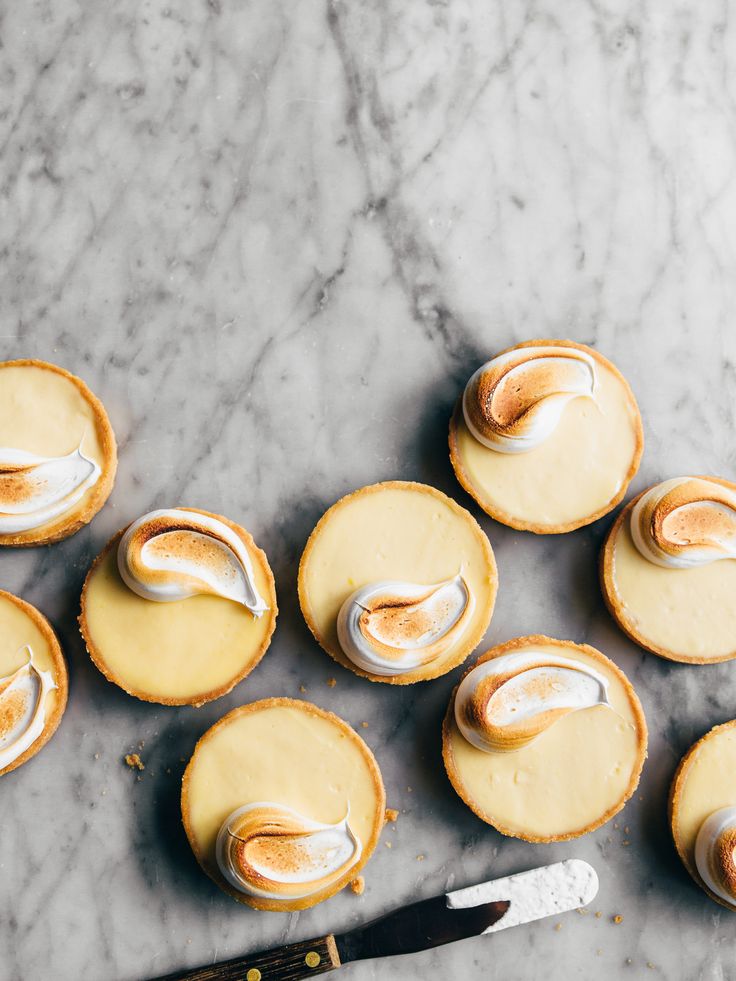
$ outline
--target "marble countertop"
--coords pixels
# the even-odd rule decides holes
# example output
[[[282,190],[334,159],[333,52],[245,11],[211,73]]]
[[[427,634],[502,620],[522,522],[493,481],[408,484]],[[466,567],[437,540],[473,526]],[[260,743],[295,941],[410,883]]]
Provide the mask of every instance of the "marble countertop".
[[[356,924],[399,903],[569,856],[585,857],[600,871],[601,891],[591,910],[404,959],[346,967],[345,981],[393,978],[727,978],[736,964],[736,919],[695,888],[675,857],[666,822],[667,786],[683,750],[710,726],[735,716],[736,664],[681,667],[645,654],[625,639],[606,614],[596,580],[596,553],[609,520],[557,539],[518,534],[485,518],[456,484],[446,455],[449,410],[469,373],[494,350],[531,336],[562,336],[598,346],[630,378],[644,416],[647,449],[631,491],[683,471],[736,476],[736,330],[736,22],[727,2],[626,4],[541,0],[378,0],[374,2],[197,0],[102,3],[36,0],[0,11],[0,355],[45,357],[79,373],[106,402],[120,443],[119,475],[110,502],[89,527],[59,546],[0,554],[0,584],[38,605],[57,627],[70,662],[72,697],[60,731],[35,761],[3,779],[0,795],[0,974],[4,981],[131,981]],[[459,672],[411,690],[373,686],[334,665],[310,638],[295,600],[296,567],[306,536],[329,503],[362,484],[393,477],[424,480],[453,495],[479,517],[497,554],[501,591],[485,645],[536,630],[594,644],[625,668],[643,700],[652,736],[640,790],[615,822],[569,845],[535,846],[504,838],[472,816],[449,787],[440,759],[440,719]],[[181,828],[177,799],[183,766],[201,732],[232,707],[269,694],[298,695],[303,684],[309,698],[359,725],[382,765],[391,805],[401,811],[367,868],[365,895],[344,894],[304,914],[262,914],[239,907],[200,873]],[[94,670],[75,627],[80,587],[91,559],[117,527],[150,508],[175,503],[205,507],[243,521],[266,550],[275,572],[281,610],[274,643],[260,667],[228,696],[203,708],[166,709],[130,699]],[[147,768],[137,777],[121,760],[138,745]]]

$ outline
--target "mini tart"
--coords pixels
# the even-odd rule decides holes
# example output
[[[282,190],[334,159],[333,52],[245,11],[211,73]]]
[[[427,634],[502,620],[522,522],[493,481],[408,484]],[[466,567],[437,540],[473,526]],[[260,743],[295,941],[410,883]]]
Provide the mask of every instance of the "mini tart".
[[[107,679],[141,700],[168,705],[192,704],[198,706],[224,695],[249,674],[262,658],[270,643],[278,612],[274,579],[265,554],[245,529],[223,516],[191,507],[181,509],[222,521],[240,537],[251,559],[257,588],[269,608],[258,620],[247,609],[221,596],[199,595],[172,602],[159,602],[142,598],[122,582],[117,563],[117,547],[126,529],[122,529],[108,543],[94,562],[85,580],[81,598],[80,630],[92,660]]]
[[[96,481],[70,509],[47,523],[28,530],[0,534],[0,546],[28,546],[53,543],[68,537],[90,522],[107,500],[112,489],[117,465],[117,451],[115,437],[104,406],[81,379],[60,367],[43,361],[22,359],[0,363],[0,446],[48,457],[62,457],[81,445],[86,456],[100,467],[100,473]]]
[[[641,704],[626,676],[611,660],[589,645],[557,640],[539,634],[510,640],[484,653],[467,672],[493,658],[530,648],[582,662],[605,676],[609,684],[609,695],[614,711],[602,705],[574,711],[562,717],[524,747],[510,752],[485,752],[468,743],[456,724],[454,690],[443,724],[443,759],[447,773],[456,792],[477,816],[503,834],[532,842],[567,841],[597,829],[622,809],[638,785],[647,749],[647,728]]]
[[[495,558],[488,539],[471,514],[436,488],[415,482],[389,481],[361,488],[339,500],[322,516],[308,539],[299,565],[298,592],[302,613],[317,642],[337,662],[368,680],[393,684],[409,684],[439,677],[462,663],[482,639],[492,616],[498,584]],[[433,584],[456,575],[461,570],[473,597],[473,610],[465,628],[452,645],[435,660],[405,674],[384,676],[367,672],[352,662],[343,651],[337,637],[337,617],[345,599],[361,586],[384,580],[397,580],[420,584]]]
[[[713,728],[690,748],[681,761],[672,782],[669,798],[669,820],[675,847],[686,869],[696,883],[713,901],[736,912],[736,903],[730,905],[712,891],[701,878],[696,865],[694,851],[698,832],[704,820],[715,811],[725,807],[736,806],[736,786],[733,781],[736,770],[736,719]]]
[[[602,593],[609,611],[621,629],[639,646],[665,659],[692,664],[712,664],[736,658],[736,608],[733,599],[736,589],[736,558],[688,569],[672,569],[655,565],[639,553],[633,542],[630,528],[631,512],[648,487],[622,509],[607,535],[601,552],[599,568]],[[707,476],[699,478],[736,490],[736,485],[718,477]]]
[[[201,867],[219,887],[238,901],[258,909],[285,911],[305,909],[325,900],[352,882],[373,853],[385,820],[385,794],[381,775],[373,754],[357,733],[339,717],[310,703],[288,698],[268,698],[232,710],[200,738],[184,774],[181,799],[183,822],[189,842]],[[247,895],[235,889],[221,874],[214,852],[218,831],[233,811],[244,804],[263,801],[276,802],[320,823],[337,823],[349,812],[350,825],[363,847],[358,861],[327,889],[298,900],[275,900]]]
[[[536,339],[503,350],[500,355],[526,348],[549,346],[574,348],[594,358],[598,382],[595,402],[588,398],[576,398],[567,404],[555,429],[541,444],[523,453],[503,453],[485,446],[470,433],[464,418],[461,396],[456,405],[450,424],[449,436],[450,459],[460,484],[492,518],[512,528],[543,534],[565,533],[591,523],[611,511],[622,499],[639,466],[643,450],[643,431],[639,409],[629,384],[616,367],[595,349],[567,340]]]
[[[46,618],[33,606],[12,594],[0,590],[0,678],[6,678],[22,666],[27,657],[21,651],[27,644],[32,648],[34,665],[41,671],[50,673],[56,686],[46,693],[44,703],[45,721],[41,733],[28,748],[0,770],[0,776],[10,772],[29,760],[40,751],[51,738],[59,725],[67,703],[68,685],[67,666],[57,636]],[[8,723],[13,708],[0,696],[0,733]]]

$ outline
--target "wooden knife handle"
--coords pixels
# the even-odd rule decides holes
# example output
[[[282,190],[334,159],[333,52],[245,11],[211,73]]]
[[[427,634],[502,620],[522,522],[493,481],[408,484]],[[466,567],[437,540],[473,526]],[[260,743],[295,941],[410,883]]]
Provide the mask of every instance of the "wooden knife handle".
[[[152,981],[297,981],[328,972],[340,966],[340,960],[333,934],[319,938],[291,944],[274,950],[252,954],[212,965],[170,974]]]

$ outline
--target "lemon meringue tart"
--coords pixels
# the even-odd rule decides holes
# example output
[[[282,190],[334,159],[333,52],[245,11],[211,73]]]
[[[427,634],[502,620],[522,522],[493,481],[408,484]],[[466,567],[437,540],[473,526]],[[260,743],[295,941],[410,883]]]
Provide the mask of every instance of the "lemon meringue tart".
[[[34,756],[48,741],[57,729],[66,705],[68,685],[67,666],[56,635],[46,618],[32,605],[9,593],[0,590],[0,776],[13,770]]]
[[[51,543],[72,535],[91,520],[104,504],[112,489],[117,463],[116,442],[107,414],[102,404],[82,380],[55,365],[34,359],[0,362],[0,545],[25,546]]]
[[[149,512],[113,537],[90,569],[82,591],[80,628],[92,660],[108,679],[139,699],[166,704],[202,704],[227,693],[256,666],[269,645],[277,614],[274,579],[266,557],[245,529],[225,517],[196,509],[178,507]]]
[[[385,793],[379,768],[369,748],[351,727],[335,715],[308,702],[286,698],[270,698],[234,709],[202,736],[185,771],[182,788],[182,820],[194,854],[205,872],[225,891],[239,901],[261,910],[303,910],[328,898],[354,880],[376,846],[385,818]]]
[[[298,579],[299,600],[304,617],[319,644],[339,663],[371,681],[406,684],[438,677],[460,664],[481,640],[492,615],[497,588],[496,564],[489,541],[473,517],[449,497],[432,487],[414,482],[390,481],[365,487],[339,500],[323,515],[309,538],[300,563]]]
[[[626,675],[604,655],[590,646],[534,635],[511,640],[486,652],[464,676],[453,694],[443,725],[443,759],[453,788],[476,815],[504,834],[537,843],[572,839],[599,827],[619,811],[637,787],[646,753],[647,729],[641,705]]]
[[[681,761],[672,783],[669,804],[670,826],[677,851],[685,867],[695,881],[712,899],[731,910],[736,911],[736,781],[736,719],[715,727],[693,745]]]
[[[564,533],[590,523],[612,510],[622,498],[639,465],[643,449],[643,432],[638,406],[628,383],[614,365],[592,348],[566,340],[531,340],[502,352],[480,367],[470,379],[451,419],[449,436],[450,458],[460,484],[492,518],[516,529],[542,533]]]
[[[695,476],[669,479],[644,491],[624,508],[608,533],[601,554],[600,571],[603,594],[609,610],[623,631],[643,648],[670,660],[700,664],[720,662],[736,657],[736,605],[732,599],[736,593],[736,485],[716,477]]]

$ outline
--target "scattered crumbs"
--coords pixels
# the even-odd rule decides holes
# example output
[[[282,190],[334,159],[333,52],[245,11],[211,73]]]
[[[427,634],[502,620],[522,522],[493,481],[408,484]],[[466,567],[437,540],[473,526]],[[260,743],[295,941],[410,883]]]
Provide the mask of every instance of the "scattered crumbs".
[[[138,753],[133,753],[131,754],[127,754],[124,758],[126,765],[132,769],[136,769],[142,771],[146,768]]]
[[[596,951],[597,956],[601,956],[603,954],[603,950],[600,948],[599,947]]]
[[[630,845],[630,840],[626,839],[624,841],[623,839],[622,845],[625,847]]]
[[[555,926],[554,928],[556,932],[557,932],[561,931],[562,927],[562,923],[560,922],[558,922]]]
[[[396,822],[399,816],[399,811],[395,809],[391,808],[386,808],[385,813],[385,822]]]
[[[624,829],[625,834],[629,835],[628,834],[630,833],[630,828],[629,826],[625,826]]]
[[[331,678],[328,678],[326,683],[328,687],[333,688],[336,686],[337,682],[335,678],[333,677],[329,677]]]
[[[424,854],[420,854],[416,856],[416,861],[421,862],[425,860],[425,856]]]
[[[188,938],[187,940],[187,944],[191,944],[192,942],[192,938]]]
[[[631,965],[632,963],[632,958],[628,957],[626,959],[626,963],[627,965]]]
[[[620,914],[616,914],[613,918],[613,923],[618,925],[619,924],[623,922],[623,916]]]
[[[143,740],[139,742],[138,746],[139,750],[142,750],[143,749],[145,745],[145,741]]]
[[[180,757],[179,760],[179,762],[183,763],[187,761],[186,760],[184,757]]]
[[[307,692],[307,689],[305,685],[301,684],[299,687],[299,691],[303,694]]]
[[[94,759],[97,760],[98,760],[100,755],[99,753],[95,753],[94,755]]]
[[[407,786],[407,790],[409,793],[413,792],[411,786]]]
[[[385,844],[386,847],[390,849],[392,848],[392,844],[390,841],[386,841]]]
[[[364,728],[364,729],[369,727],[369,723],[367,721],[363,721],[362,723],[361,721],[361,727]]]
[[[618,822],[614,822],[613,826],[615,830],[618,830],[619,826]]]
[[[602,911],[596,911],[595,913],[595,917],[597,918],[601,918],[602,916]]]
[[[577,908],[577,913],[581,915],[587,915],[589,911],[585,908]]]
[[[651,962],[647,962],[647,968],[650,969],[654,969],[655,965]]]
[[[104,796],[106,795],[107,791],[108,790],[104,789],[101,791],[101,795]]]
[[[137,781],[141,781],[142,779],[142,777],[139,773],[136,778]]]
[[[645,798],[641,795],[640,794],[638,800],[643,801],[644,799]]]
[[[350,882],[350,887],[353,893],[357,895],[362,895],[364,891],[365,887],[365,880],[363,876],[359,876]]]

